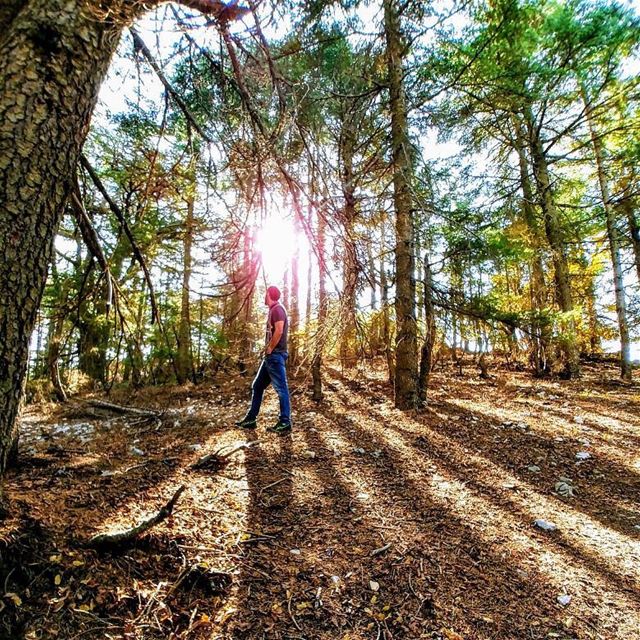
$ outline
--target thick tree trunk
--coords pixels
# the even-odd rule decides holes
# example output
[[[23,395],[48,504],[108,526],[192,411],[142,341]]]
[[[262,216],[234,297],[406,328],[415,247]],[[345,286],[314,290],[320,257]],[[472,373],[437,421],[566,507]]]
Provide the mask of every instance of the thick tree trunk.
[[[621,378],[630,381],[632,377],[632,368],[630,354],[630,341],[625,296],[619,232],[616,225],[615,212],[610,200],[609,187],[605,172],[604,161],[604,151],[601,139],[596,130],[589,99],[586,89],[582,86],[582,94],[594,151],[595,161],[605,215],[608,239],[611,256],[614,281],[615,299],[621,345]]]
[[[55,232],[69,192],[70,184],[85,136],[101,82],[118,41],[122,26],[120,21],[106,22],[91,14],[83,0],[24,1],[21,11],[0,14],[4,23],[0,40],[0,298],[4,302],[0,308],[0,463],[0,472],[5,468],[8,456],[17,439],[16,421],[25,375],[29,341],[46,279]]]
[[[403,79],[403,45],[401,36],[399,11],[396,0],[383,0],[384,8],[387,64],[390,99],[394,205],[396,217],[396,274],[395,278],[396,298],[396,325],[395,406],[401,409],[411,409],[417,407],[417,381],[418,377],[417,354],[417,325],[415,316],[414,239],[414,225],[411,186],[412,165],[410,155],[407,110]]]
[[[178,345],[176,362],[177,383],[182,384],[192,377],[193,370],[191,336],[190,303],[190,284],[192,269],[192,247],[194,235],[194,193],[190,192],[187,201],[187,208],[183,240],[183,270],[181,304],[180,320],[177,335]]]
[[[567,259],[563,232],[553,193],[545,152],[531,113],[527,112],[527,123],[534,175],[536,180],[540,205],[543,213],[545,232],[551,250],[556,288],[556,299],[559,307],[565,316],[561,324],[561,336],[560,343],[566,358],[565,373],[568,378],[579,376],[579,355],[577,343],[575,323],[572,317],[573,305],[568,261]]]

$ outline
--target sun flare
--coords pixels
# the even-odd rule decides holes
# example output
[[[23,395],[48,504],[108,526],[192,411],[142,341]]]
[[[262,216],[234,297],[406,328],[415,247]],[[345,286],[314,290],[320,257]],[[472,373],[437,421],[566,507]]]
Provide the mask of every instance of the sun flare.
[[[279,284],[283,283],[285,279],[285,273],[291,269],[292,261],[297,249],[298,253],[298,269],[300,280],[307,280],[302,276],[307,273],[310,257],[310,249],[308,240],[304,231],[295,228],[293,218],[273,214],[262,224],[257,233],[257,250],[260,255],[262,268],[265,280],[270,283]]]

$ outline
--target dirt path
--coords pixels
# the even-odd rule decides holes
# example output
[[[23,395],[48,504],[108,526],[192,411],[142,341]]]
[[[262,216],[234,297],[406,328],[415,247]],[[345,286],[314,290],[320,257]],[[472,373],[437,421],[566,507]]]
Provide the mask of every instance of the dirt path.
[[[262,428],[277,416],[272,393],[257,432],[240,432],[228,426],[242,411],[249,381],[231,380],[225,387],[144,391],[137,404],[172,408],[158,423],[114,418],[107,420],[28,413],[22,466],[6,480],[15,511],[0,526],[4,592],[0,637],[57,638],[366,639],[640,638],[640,388],[607,383],[616,373],[599,367],[578,383],[534,381],[526,375],[501,373],[494,382],[437,374],[428,411],[411,416],[395,410],[385,382],[375,374],[330,372],[325,403],[316,406],[302,393],[294,396],[295,430],[290,436],[276,437]],[[175,513],[132,549],[114,554],[90,552],[80,545],[94,532],[132,525],[161,506],[181,483],[187,486]],[[256,445],[234,455],[222,470],[189,471],[187,466],[206,450],[256,439]],[[43,438],[52,422],[86,426]],[[533,524],[537,518],[555,524],[555,531],[544,531]]]

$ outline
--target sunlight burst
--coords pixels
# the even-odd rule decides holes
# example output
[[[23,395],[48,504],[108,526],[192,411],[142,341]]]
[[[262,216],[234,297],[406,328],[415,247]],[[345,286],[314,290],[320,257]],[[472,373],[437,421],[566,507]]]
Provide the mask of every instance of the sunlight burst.
[[[292,217],[286,217],[281,214],[274,214],[269,217],[257,231],[257,249],[261,257],[262,268],[265,280],[269,283],[282,284],[284,280],[286,271],[291,269],[291,264],[297,248],[298,251],[298,271],[300,279],[301,289],[306,286],[306,274],[310,259],[310,246],[304,230],[296,230]]]

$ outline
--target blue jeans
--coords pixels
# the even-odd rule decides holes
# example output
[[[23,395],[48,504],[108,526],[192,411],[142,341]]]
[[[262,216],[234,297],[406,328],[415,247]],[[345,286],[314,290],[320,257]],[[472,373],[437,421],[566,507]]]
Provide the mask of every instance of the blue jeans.
[[[289,424],[291,420],[290,411],[290,403],[285,364],[288,354],[281,352],[273,352],[264,358],[252,384],[252,395],[251,406],[246,416],[247,419],[256,419],[259,413],[264,393],[269,384],[272,384],[279,397],[280,411],[279,421]]]

